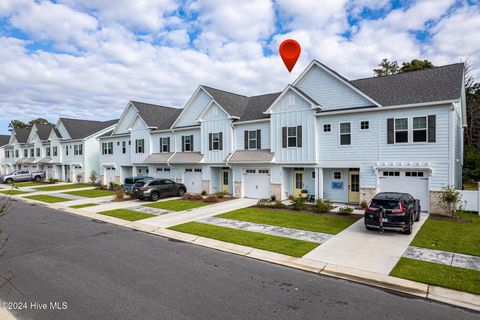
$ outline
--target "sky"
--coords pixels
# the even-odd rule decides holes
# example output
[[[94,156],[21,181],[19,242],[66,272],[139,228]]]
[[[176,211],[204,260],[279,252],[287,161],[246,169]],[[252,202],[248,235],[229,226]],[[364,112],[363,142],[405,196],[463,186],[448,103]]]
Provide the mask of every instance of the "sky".
[[[54,1],[0,0],[0,134],[8,134],[8,123],[13,119],[27,121],[41,116],[55,123],[59,117],[105,120],[118,118],[130,99],[172,107],[183,107],[200,84],[206,85],[246,95],[253,95],[281,91],[299,75],[312,59],[320,61],[349,79],[371,77],[373,68],[384,58],[401,63],[415,58],[428,59],[436,66],[469,60],[474,69],[473,76],[480,77],[480,0],[463,1],[447,0],[397,1],[375,0],[241,0],[135,0],[60,0]],[[288,73],[278,54],[279,43],[288,38],[296,39],[302,47],[300,58],[292,72]]]

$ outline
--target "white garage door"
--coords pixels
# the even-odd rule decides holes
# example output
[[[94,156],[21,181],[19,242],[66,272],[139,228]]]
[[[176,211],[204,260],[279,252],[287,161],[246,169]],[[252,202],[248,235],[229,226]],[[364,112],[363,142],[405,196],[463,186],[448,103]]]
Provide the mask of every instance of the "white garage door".
[[[270,170],[266,169],[245,169],[244,174],[244,197],[248,198],[261,199],[269,199],[271,196],[270,173]]]
[[[185,169],[184,178],[184,183],[187,189],[187,192],[192,193],[201,193],[202,191],[202,174],[201,169],[193,169],[187,168],[189,169]]]
[[[111,182],[115,182],[115,168],[111,167],[107,167],[105,173],[106,173],[105,178],[105,184],[109,184]]]
[[[171,170],[170,168],[162,167],[159,167],[155,168],[154,176],[157,178],[171,178]]]
[[[419,199],[422,211],[429,211],[429,188],[427,172],[419,171],[384,171],[379,173],[380,174],[379,181],[379,186],[380,192],[401,192],[410,193],[415,199]]]

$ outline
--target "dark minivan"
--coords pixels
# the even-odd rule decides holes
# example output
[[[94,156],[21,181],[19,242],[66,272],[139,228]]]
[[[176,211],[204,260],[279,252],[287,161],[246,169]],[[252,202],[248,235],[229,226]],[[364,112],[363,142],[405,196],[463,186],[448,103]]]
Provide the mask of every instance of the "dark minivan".
[[[420,201],[407,193],[387,192],[381,192],[374,197],[365,211],[364,218],[365,226],[367,230],[378,229],[393,230],[402,231],[407,234],[411,234],[414,221],[419,221],[421,208],[420,207]]]
[[[169,179],[153,179],[149,180],[137,181],[132,190],[132,196],[137,199],[146,200],[144,199],[155,201],[159,200],[160,197],[171,196],[182,196],[187,190],[185,185],[181,183],[177,183]]]

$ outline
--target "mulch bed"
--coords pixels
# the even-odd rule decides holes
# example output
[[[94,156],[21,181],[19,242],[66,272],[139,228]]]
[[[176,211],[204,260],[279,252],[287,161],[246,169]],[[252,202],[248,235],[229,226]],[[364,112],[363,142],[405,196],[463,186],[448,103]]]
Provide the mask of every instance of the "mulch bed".
[[[473,221],[470,219],[458,216],[450,216],[438,214],[431,214],[430,213],[429,218],[437,220],[453,221],[458,222],[467,223]]]

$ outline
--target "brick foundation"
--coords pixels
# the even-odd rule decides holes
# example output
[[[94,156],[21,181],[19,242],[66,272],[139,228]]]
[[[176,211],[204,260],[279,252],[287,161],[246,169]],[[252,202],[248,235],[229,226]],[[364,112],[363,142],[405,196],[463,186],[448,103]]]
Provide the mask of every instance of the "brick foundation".
[[[375,196],[376,192],[376,188],[360,188],[360,203],[365,200],[367,203]]]
[[[241,193],[242,183],[238,181],[235,181],[234,184],[234,196],[237,197],[241,197],[242,194]]]
[[[273,184],[272,182],[271,187],[271,195],[274,196],[275,196],[276,200],[280,201],[282,198],[281,189],[282,185],[280,184]]]
[[[429,200],[430,200],[429,207],[429,213],[438,214],[446,214],[442,207],[439,205],[440,201],[440,197],[441,193],[440,191],[430,191],[430,195]]]
[[[204,191],[208,194],[210,191],[210,181],[208,180],[202,180],[202,191]]]

